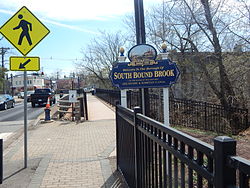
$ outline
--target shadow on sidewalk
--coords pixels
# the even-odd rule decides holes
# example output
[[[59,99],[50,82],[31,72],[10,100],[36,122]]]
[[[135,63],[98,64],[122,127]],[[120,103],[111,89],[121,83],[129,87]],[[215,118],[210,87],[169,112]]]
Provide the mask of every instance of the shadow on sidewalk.
[[[101,187],[102,188],[128,188],[128,187],[123,178],[121,174],[117,169],[107,180]]]
[[[24,168],[23,161],[24,160],[15,160],[14,162],[8,161],[7,162],[5,158],[4,165],[4,169],[3,167],[4,175],[3,182],[0,186],[2,188],[26,187],[28,187],[29,184],[36,171],[37,167],[38,167],[41,160],[41,158],[32,158],[34,159],[29,159],[27,168]]]
[[[4,178],[3,181],[4,181],[19,173],[25,169],[26,168],[24,168],[17,170],[17,171],[10,175]]]
[[[104,184],[100,187],[103,188],[128,188],[128,186],[123,176],[117,169],[116,156],[113,156],[108,158],[110,167],[111,167],[112,173],[106,180]]]

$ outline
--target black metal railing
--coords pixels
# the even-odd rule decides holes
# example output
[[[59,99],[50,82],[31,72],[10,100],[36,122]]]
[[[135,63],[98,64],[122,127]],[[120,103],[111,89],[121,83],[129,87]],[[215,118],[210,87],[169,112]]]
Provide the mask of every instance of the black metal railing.
[[[120,101],[120,91],[118,90],[114,90],[98,89],[97,87],[95,94],[98,97],[112,105],[115,106],[117,101]]]
[[[133,111],[129,109],[125,111],[117,110],[116,113],[116,140],[117,148],[116,146],[117,152],[117,164],[118,168],[122,169],[121,171],[126,180],[129,185],[135,185],[135,170],[134,149],[134,130],[133,123],[134,119],[133,115]]]
[[[227,160],[227,165],[236,172],[238,183],[239,187],[249,188],[250,186],[250,161],[245,159],[238,156],[230,156]]]
[[[202,130],[206,130],[213,131],[219,133],[225,133],[236,134],[243,130],[247,129],[249,127],[248,118],[248,109],[235,108],[235,107],[226,108],[221,105],[198,101],[183,99],[174,98],[170,98],[170,124],[173,126],[183,126],[193,128],[197,128]],[[150,112],[149,117],[161,122],[165,121],[164,120],[163,109],[163,98],[162,93],[149,93],[149,110]],[[120,91],[110,90],[96,89],[96,95],[110,104],[115,105],[115,101],[120,101]],[[127,104],[128,108],[132,109],[136,106],[140,106],[141,100],[140,102],[141,97],[139,91],[127,91]]]
[[[116,110],[117,150],[117,165],[118,169],[122,174],[130,187],[195,187],[200,188],[209,187],[222,188],[233,187],[248,188],[250,184],[249,182],[250,170],[250,162],[236,156],[236,141],[228,137],[217,137],[214,141],[214,147],[188,135],[174,129],[170,127],[166,127],[161,123],[141,114],[139,107],[133,110],[117,105]]]
[[[249,127],[248,122],[248,109],[244,109],[232,107],[228,108],[221,105],[204,102],[198,101],[179,99],[173,98],[175,99],[170,99],[170,107],[171,111],[170,116],[170,123],[173,125],[179,125],[187,127],[198,128],[203,130],[207,130],[212,131],[219,133],[229,133],[236,134],[240,131],[247,129]]]

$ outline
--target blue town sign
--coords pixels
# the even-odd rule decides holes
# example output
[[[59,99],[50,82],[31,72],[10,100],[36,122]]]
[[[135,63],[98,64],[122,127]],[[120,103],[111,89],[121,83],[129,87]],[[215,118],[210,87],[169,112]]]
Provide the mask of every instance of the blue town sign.
[[[177,81],[180,72],[178,68],[175,63],[168,59],[162,60],[156,60],[149,59],[145,61],[138,61],[138,58],[137,61],[117,63],[113,68],[109,75],[113,85],[121,89],[127,89],[146,88],[169,87]]]

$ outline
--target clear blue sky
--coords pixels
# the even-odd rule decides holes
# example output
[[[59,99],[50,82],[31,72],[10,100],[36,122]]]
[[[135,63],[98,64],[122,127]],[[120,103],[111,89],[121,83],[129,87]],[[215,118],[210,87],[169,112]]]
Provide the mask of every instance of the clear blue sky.
[[[45,0],[41,1],[27,0],[19,1],[21,0],[0,0],[0,27],[23,6],[25,6],[50,30],[50,34],[39,43],[27,56],[39,56],[41,59],[41,69],[47,74],[51,74],[61,69],[63,74],[67,75],[75,70],[74,61],[82,58],[81,49],[87,45],[91,39],[97,36],[100,30],[110,31],[113,32],[124,29],[124,24],[122,21],[124,15],[130,13],[134,14],[134,0],[92,0],[88,1],[84,0],[72,0],[68,1],[62,0]],[[11,56],[23,56],[5,39],[0,42],[0,47],[8,47],[12,48],[5,57],[6,61]],[[160,3],[164,0],[144,0],[144,5],[145,9],[155,3]],[[8,60],[4,66],[9,67]]]

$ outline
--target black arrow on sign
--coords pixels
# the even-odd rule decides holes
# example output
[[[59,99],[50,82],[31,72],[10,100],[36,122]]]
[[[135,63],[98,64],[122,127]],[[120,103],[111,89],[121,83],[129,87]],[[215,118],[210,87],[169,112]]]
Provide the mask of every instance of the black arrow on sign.
[[[25,68],[25,66],[32,60],[30,59],[29,59],[23,63],[20,63],[19,69],[21,69]]]

